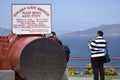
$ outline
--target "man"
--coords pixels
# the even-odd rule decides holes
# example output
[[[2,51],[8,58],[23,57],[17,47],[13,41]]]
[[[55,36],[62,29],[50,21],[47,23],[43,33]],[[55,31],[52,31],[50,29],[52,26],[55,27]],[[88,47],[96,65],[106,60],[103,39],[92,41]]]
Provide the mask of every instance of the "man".
[[[57,37],[55,32],[51,32],[51,34],[49,34],[48,38],[57,42],[62,46],[63,46],[62,43]],[[67,75],[66,70],[60,80],[68,80],[68,79]]]
[[[62,43],[57,37],[55,32],[51,32],[51,34],[49,34],[48,38],[53,40],[57,42],[61,45],[62,45],[64,50],[66,54],[67,62],[69,61],[70,54],[70,50],[68,46],[69,45],[63,45]]]
[[[57,37],[55,32],[51,32],[51,34],[49,34],[48,38],[53,40],[57,42],[61,45],[62,45],[62,43]]]
[[[104,66],[103,60],[102,62],[104,55],[105,57],[105,51],[107,44],[106,40],[103,38],[103,31],[98,31],[97,34],[96,39],[91,41],[90,40],[88,45],[91,51],[91,62],[94,76],[94,80],[99,80],[99,71],[100,73],[100,80],[105,80],[104,69],[103,65]]]

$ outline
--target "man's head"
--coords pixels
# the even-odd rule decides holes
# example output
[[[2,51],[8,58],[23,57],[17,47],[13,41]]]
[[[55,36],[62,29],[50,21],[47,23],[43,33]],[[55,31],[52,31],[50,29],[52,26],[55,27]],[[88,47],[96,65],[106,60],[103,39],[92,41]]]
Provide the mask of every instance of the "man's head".
[[[104,32],[103,34],[103,31],[99,30],[98,32],[97,30],[97,36],[103,36]]]
[[[50,38],[56,37],[56,33],[55,32],[51,32],[49,35]]]
[[[56,36],[56,33],[55,32],[51,32],[52,35]]]

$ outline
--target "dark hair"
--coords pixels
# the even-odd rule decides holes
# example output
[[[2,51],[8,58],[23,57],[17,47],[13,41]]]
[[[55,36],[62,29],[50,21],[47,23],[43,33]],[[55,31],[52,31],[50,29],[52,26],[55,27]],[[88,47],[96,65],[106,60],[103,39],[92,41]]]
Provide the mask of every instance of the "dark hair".
[[[103,34],[103,31],[99,30],[98,32],[97,30],[97,34],[99,34],[99,36],[103,36],[104,32]]]
[[[50,33],[56,36],[56,33],[54,32],[52,32]]]

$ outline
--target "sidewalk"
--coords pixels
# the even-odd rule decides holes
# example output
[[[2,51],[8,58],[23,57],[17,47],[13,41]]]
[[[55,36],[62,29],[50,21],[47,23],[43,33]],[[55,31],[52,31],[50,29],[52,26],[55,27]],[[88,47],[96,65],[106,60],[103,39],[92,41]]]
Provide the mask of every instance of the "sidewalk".
[[[69,77],[69,80],[93,80],[93,78],[85,77]]]
[[[93,78],[85,77],[69,77],[69,80],[93,80]],[[120,79],[111,79],[114,80],[120,80]]]

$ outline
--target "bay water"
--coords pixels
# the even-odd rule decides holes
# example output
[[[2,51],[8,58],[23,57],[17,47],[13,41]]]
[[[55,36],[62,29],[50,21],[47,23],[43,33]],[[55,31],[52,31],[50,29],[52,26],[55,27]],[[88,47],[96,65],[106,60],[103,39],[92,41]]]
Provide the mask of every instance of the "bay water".
[[[70,49],[71,53],[70,52],[70,57],[83,58],[90,58],[90,51],[88,47],[88,41],[95,39],[95,37],[91,36],[81,36],[83,37],[79,36],[59,36],[59,38],[62,42],[64,45],[68,45]],[[103,37],[107,40],[108,44],[108,50],[110,57],[119,57],[120,59],[120,36],[107,36]],[[90,64],[90,60],[69,60],[68,64],[66,65],[75,66],[88,66],[86,65]],[[107,63],[105,63],[106,67],[107,65],[110,66],[120,66],[120,60],[112,60],[111,62]],[[85,69],[76,69],[80,72],[84,72]],[[120,69],[116,69],[117,72],[120,73]]]

